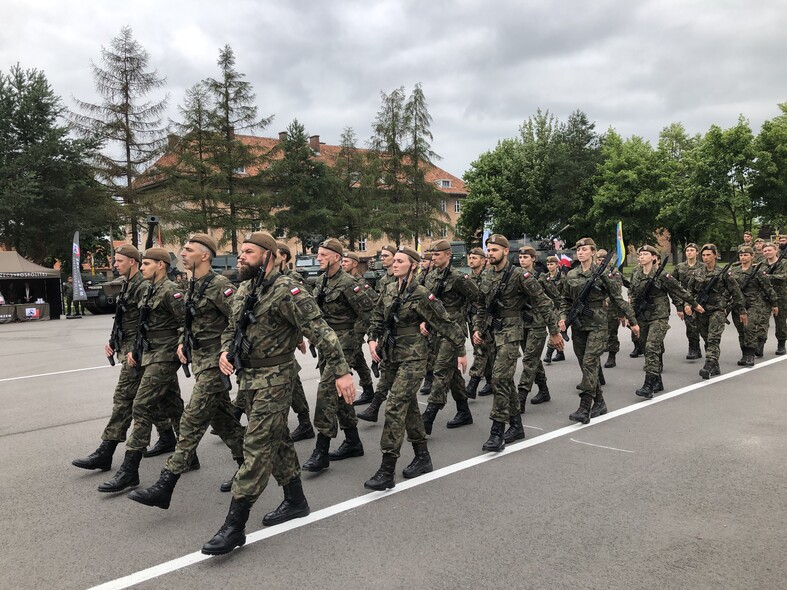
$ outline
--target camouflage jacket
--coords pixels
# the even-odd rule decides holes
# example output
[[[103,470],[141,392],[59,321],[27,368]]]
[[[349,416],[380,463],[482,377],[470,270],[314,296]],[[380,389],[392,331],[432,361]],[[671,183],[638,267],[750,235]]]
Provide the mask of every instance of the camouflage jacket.
[[[730,270],[733,277],[741,288],[744,299],[744,305],[748,309],[754,306],[759,306],[766,305],[769,307],[778,307],[778,297],[769,279],[766,271],[763,265],[752,264],[745,272],[740,265],[734,265]]]
[[[739,315],[745,313],[743,296],[736,280],[732,276],[729,270],[716,284],[708,299],[707,303],[703,306],[706,312],[710,312],[722,310],[726,311],[731,302],[734,313]],[[699,294],[713,277],[721,273],[722,268],[717,265],[709,272],[703,263],[690,279],[688,289],[695,297]]]
[[[425,287],[442,301],[450,319],[460,325],[464,335],[464,323],[463,319],[469,306],[478,302],[480,292],[477,284],[470,276],[448,265],[445,269],[434,269],[426,278]],[[437,294],[438,289],[442,292]]]
[[[391,272],[386,271],[386,273],[377,281],[376,290],[378,297],[377,302],[388,285],[396,282]]]
[[[560,274],[553,277],[549,272],[545,272],[538,275],[538,279],[548,297],[557,305],[558,304],[565,280],[565,272],[561,269]]]
[[[493,333],[497,345],[524,339],[524,324],[522,314],[528,305],[539,314],[545,321],[550,334],[558,334],[557,316],[554,305],[544,291],[537,279],[530,273],[526,273],[519,267],[513,267],[505,289],[498,298],[498,307],[493,316],[499,318],[501,327]],[[487,268],[482,274],[481,285],[481,302],[479,312],[474,321],[474,331],[484,332],[489,312],[489,307],[496,293],[502,284],[502,279],[512,263],[507,262],[500,272],[492,267]]]
[[[681,286],[676,278],[665,270],[655,281],[648,295],[642,315],[637,317],[641,321],[650,321],[668,319],[670,314],[670,298],[678,310],[682,312],[686,302],[692,307],[696,307],[696,302],[693,296]],[[649,280],[658,271],[657,267],[653,265],[649,274],[645,274],[642,267],[638,266],[633,270],[630,280],[629,294],[632,307],[635,309],[640,305]]]
[[[777,295],[781,298],[787,297],[787,260],[783,259],[774,269],[773,272],[769,273],[769,280]],[[769,267],[771,266],[766,260],[765,264]]]
[[[607,307],[611,306],[618,317],[626,317],[631,325],[638,325],[631,304],[624,300],[621,293],[622,281],[620,273],[614,268],[603,273],[588,296],[586,302],[586,307],[592,311],[592,316],[584,316],[580,318],[579,322],[583,330],[600,329],[607,329]],[[569,271],[566,276],[560,300],[560,318],[565,319],[572,305],[577,298],[595,270],[597,265],[593,264],[587,271],[583,271],[581,265]]]
[[[674,278],[678,280],[682,287],[687,288],[690,279],[702,264],[698,262],[691,266],[685,261],[676,265],[672,274]]]
[[[192,350],[192,371],[195,375],[199,372],[209,368],[218,367],[219,356],[221,347],[221,337],[227,326],[232,313],[232,303],[236,288],[227,278],[212,271],[194,282],[193,290],[190,284],[186,299],[186,309],[192,301],[195,315],[192,321],[192,332],[199,345]],[[183,342],[183,327],[180,332],[179,344]]]
[[[142,354],[142,366],[157,362],[178,361],[176,353],[179,336],[179,331],[182,327],[185,315],[185,296],[176,283],[164,277],[158,282],[152,285],[151,295],[147,303],[151,309],[147,325],[147,337],[150,344],[150,349]],[[145,304],[150,283],[145,283],[148,287],[140,290],[144,294],[140,297],[139,308],[140,314]]]
[[[326,364],[324,371],[337,378],[350,372],[337,336],[324,320],[314,299],[301,285],[292,279],[274,271],[266,278],[264,287],[257,292],[258,299],[253,309],[253,313],[257,321],[248,327],[246,335],[251,344],[251,352],[248,358],[241,357],[242,362],[255,366],[243,369],[238,377],[240,389],[259,389],[268,385],[284,385],[291,380],[290,370],[297,371],[294,352],[304,336],[315,345]],[[234,337],[238,316],[253,285],[253,279],[241,282],[233,303],[233,312],[228,325],[221,338],[221,352],[228,352]]]
[[[138,326],[139,316],[139,305],[140,301],[144,296],[149,283],[143,278],[141,272],[138,271],[128,282],[125,298],[126,302],[126,306],[121,327],[123,335],[121,351],[123,355],[133,350]]]
[[[389,353],[391,362],[400,362],[426,359],[428,355],[427,339],[420,333],[420,323],[425,322],[440,335],[454,344],[457,356],[465,356],[465,334],[461,325],[451,319],[442,303],[414,278],[402,296],[402,303],[397,315],[395,345]],[[382,353],[381,347],[385,344],[380,340],[385,332],[385,326],[392,304],[398,296],[399,288],[396,282],[391,282],[386,286],[373,310],[368,339],[379,343],[378,354]]]
[[[374,303],[362,287],[348,274],[340,268],[324,282],[325,273],[318,281],[314,293],[314,297],[317,302],[321,302],[321,310],[323,317],[328,324],[336,332],[345,350],[354,346],[353,334],[364,331],[369,321]]]
[[[294,270],[292,269],[286,268],[280,271],[282,275],[286,276],[290,278],[303,287],[307,289],[309,293],[312,293],[312,287],[305,282],[302,275]]]

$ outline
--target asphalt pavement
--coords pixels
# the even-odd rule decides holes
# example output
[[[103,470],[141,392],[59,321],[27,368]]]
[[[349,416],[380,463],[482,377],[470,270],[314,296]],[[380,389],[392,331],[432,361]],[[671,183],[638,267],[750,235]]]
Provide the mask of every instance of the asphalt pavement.
[[[359,424],[366,456],[334,463],[326,472],[302,476],[312,515],[277,527],[262,528],[261,517],[281,502],[281,491],[272,480],[250,515],[247,545],[227,556],[207,558],[198,551],[223,523],[230,497],[217,489],[235,470],[228,451],[217,437],[206,435],[198,451],[203,468],[180,478],[169,511],[146,507],[119,495],[98,494],[95,486],[109,478],[122,461],[122,446],[116,453],[112,472],[90,472],[71,467],[71,460],[95,450],[109,414],[118,367],[110,368],[102,351],[112,323],[110,315],[0,326],[0,514],[4,528],[0,541],[0,588],[311,588],[783,588],[787,570],[784,559],[787,437],[784,432],[786,357],[775,357],[772,329],[765,356],[754,369],[739,369],[737,335],[729,325],[722,341],[721,378],[703,382],[697,373],[703,361],[687,361],[683,327],[675,316],[667,338],[664,379],[666,391],[648,403],[633,394],[643,380],[642,359],[629,359],[629,332],[620,328],[622,347],[617,368],[606,370],[608,415],[583,427],[567,420],[578,403],[575,386],[581,376],[569,344],[566,361],[546,367],[553,401],[528,408],[524,418],[528,438],[496,455],[480,451],[489,431],[490,397],[471,401],[475,424],[451,431],[444,426],[454,413],[450,403],[439,415],[429,445],[436,471],[407,482],[400,473],[413,456],[408,444],[403,450],[394,491],[369,493],[362,484],[379,467],[381,422]],[[312,408],[318,379],[314,359],[303,355],[301,377]],[[140,472],[143,487],[155,482],[166,456],[142,460]],[[310,455],[314,440],[295,443],[302,462]],[[179,374],[185,399],[194,381]]]

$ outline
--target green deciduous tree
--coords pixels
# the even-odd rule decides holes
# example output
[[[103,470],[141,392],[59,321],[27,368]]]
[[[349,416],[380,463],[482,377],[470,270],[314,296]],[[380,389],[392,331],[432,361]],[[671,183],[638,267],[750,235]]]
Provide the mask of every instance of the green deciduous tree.
[[[347,241],[349,250],[354,251],[358,240],[366,236],[380,237],[381,233],[373,224],[373,204],[376,188],[376,177],[369,172],[365,154],[357,148],[357,140],[354,130],[348,127],[344,129],[340,139],[340,149],[331,171],[336,178],[337,198],[337,216],[344,223],[340,233]]]
[[[781,112],[779,116],[764,122],[758,135],[755,140],[755,148],[758,158],[754,165],[757,171],[751,186],[751,194],[756,213],[760,216],[763,222],[775,227],[784,228],[787,224],[787,102],[778,105]]]

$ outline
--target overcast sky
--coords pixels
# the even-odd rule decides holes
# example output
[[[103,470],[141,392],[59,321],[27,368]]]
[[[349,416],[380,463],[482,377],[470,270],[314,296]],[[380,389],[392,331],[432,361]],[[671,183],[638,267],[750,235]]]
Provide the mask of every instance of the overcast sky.
[[[539,107],[564,120],[576,108],[585,111],[601,132],[611,126],[624,136],[635,134],[655,142],[662,127],[680,120],[690,133],[705,133],[711,124],[731,127],[742,112],[757,133],[762,122],[778,114],[777,103],[787,101],[787,0],[607,0],[547,1],[507,0],[421,1],[329,0],[291,1],[245,0],[130,0],[123,2],[104,0],[3,0],[0,38],[0,67],[4,72],[15,63],[44,71],[54,89],[73,108],[72,97],[97,102],[89,66],[90,59],[99,62],[101,49],[127,24],[150,55],[150,65],[166,77],[173,118],[187,88],[203,78],[217,76],[218,49],[228,42],[235,52],[237,68],[255,88],[260,116],[275,115],[274,123],[259,135],[274,136],[296,118],[324,142],[336,144],[344,127],[353,127],[362,147],[371,134],[371,123],[380,106],[380,93],[403,85],[408,92],[421,81],[433,118],[434,150],[443,157],[440,166],[460,177],[478,155],[495,147],[499,139],[515,136],[521,123]]]

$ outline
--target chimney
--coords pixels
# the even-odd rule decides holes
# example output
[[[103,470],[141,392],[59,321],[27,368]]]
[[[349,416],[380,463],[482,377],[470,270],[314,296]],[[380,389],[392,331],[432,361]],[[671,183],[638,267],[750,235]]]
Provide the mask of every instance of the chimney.
[[[320,152],[320,146],[319,135],[313,135],[309,137],[309,145],[312,151],[318,156]]]
[[[284,141],[286,140],[288,135],[286,131],[282,131],[280,132],[279,133],[279,141]]]
[[[235,138],[235,132],[234,127],[230,127],[228,131],[228,136],[230,140],[234,140]]]

